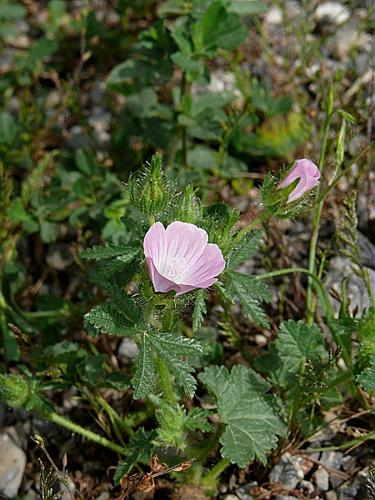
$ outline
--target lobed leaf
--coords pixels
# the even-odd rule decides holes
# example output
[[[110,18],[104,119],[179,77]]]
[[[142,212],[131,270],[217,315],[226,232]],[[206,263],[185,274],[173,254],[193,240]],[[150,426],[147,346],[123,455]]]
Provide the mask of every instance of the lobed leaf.
[[[192,317],[192,328],[194,334],[201,328],[203,322],[204,316],[206,313],[206,301],[208,297],[207,290],[201,289],[198,290],[196,295]]]
[[[252,370],[240,365],[235,365],[230,372],[224,367],[210,367],[198,376],[215,397],[217,404],[217,410],[221,421],[225,426],[225,430],[220,439],[222,445],[221,452],[222,456],[244,468],[251,460],[258,459],[261,463],[265,464],[267,460],[267,452],[275,448],[279,437],[286,433],[286,426],[280,416],[280,409],[278,401],[267,393],[271,385]]]
[[[255,322],[265,327],[269,324],[265,313],[261,305],[261,301],[268,302],[271,300],[271,295],[266,284],[255,277],[232,271],[226,272],[226,297],[227,295],[233,304],[238,296],[243,312],[246,317],[251,319]]]
[[[249,233],[243,238],[238,247],[233,250],[229,256],[227,262],[226,270],[234,270],[240,265],[250,258],[256,254],[259,248],[260,241],[261,235],[261,231],[256,230]]]

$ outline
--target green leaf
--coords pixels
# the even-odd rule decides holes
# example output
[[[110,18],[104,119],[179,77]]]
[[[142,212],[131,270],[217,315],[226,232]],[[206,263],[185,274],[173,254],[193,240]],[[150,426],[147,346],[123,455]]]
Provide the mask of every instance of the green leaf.
[[[134,435],[130,437],[127,447],[128,456],[125,461],[117,465],[113,480],[115,485],[118,485],[123,476],[128,474],[136,463],[149,464],[152,452],[154,447],[153,442],[156,435],[156,430],[146,431],[142,428],[136,430]]]
[[[121,262],[124,263],[129,262],[136,258],[140,250],[130,248],[129,245],[124,245],[118,246],[109,244],[105,246],[95,246],[91,248],[84,250],[80,253],[81,257],[87,260],[96,260],[107,259],[115,257],[121,257]]]
[[[0,6],[0,18],[12,20],[20,19],[24,18],[27,14],[27,10],[24,6],[13,3],[2,2]]]
[[[166,363],[169,369],[174,376],[178,385],[183,388],[185,392],[191,397],[193,396],[196,388],[196,381],[191,374],[195,369],[186,361],[181,358],[183,357],[202,353],[202,348],[198,343],[191,339],[169,333],[151,333],[148,338],[152,345],[159,355]]]
[[[228,258],[226,268],[229,270],[234,270],[240,265],[249,259],[256,254],[259,248],[260,241],[261,235],[261,231],[257,230],[254,230],[243,238],[238,247],[235,248],[231,253]]]
[[[327,358],[327,352],[324,346],[324,338],[320,329],[315,325],[309,326],[302,321],[297,321],[289,320],[280,324],[280,330],[275,343],[279,356],[288,372],[293,373],[298,372],[301,366],[307,359],[319,357]]]
[[[250,276],[232,271],[226,272],[226,286],[225,290],[227,295],[234,304],[237,296],[239,298],[243,312],[246,317],[251,319],[255,322],[265,327],[268,327],[268,321],[264,312],[261,306],[261,301],[268,302],[271,300],[271,295],[267,286],[264,282],[258,279],[254,276]]]
[[[365,389],[365,391],[369,392],[370,393],[374,393],[375,391],[375,356],[373,356],[371,361],[371,365],[364,369],[356,378],[358,384]]]
[[[252,370],[240,365],[235,365],[230,372],[224,367],[209,367],[199,377],[209,390],[214,395],[217,402],[217,409],[221,422],[226,426],[223,434],[220,439],[222,456],[244,468],[252,460],[257,459],[264,465],[267,460],[267,452],[277,447],[278,436],[285,435],[286,427],[280,416],[280,407],[278,407],[277,400],[267,393],[271,385]]]
[[[157,432],[157,444],[160,444],[164,446],[174,447],[182,451],[186,446],[186,438],[184,426],[185,422],[185,410],[178,404],[174,405],[164,402],[161,405],[156,411],[156,418],[159,424]]]
[[[204,317],[206,313],[206,301],[208,297],[206,290],[202,289],[197,291],[195,300],[193,313],[192,318],[192,328],[194,334],[199,330],[202,325]]]
[[[262,2],[258,0],[229,0],[228,11],[241,15],[250,15],[259,14],[267,11],[267,6]]]
[[[245,26],[237,15],[233,13],[228,13],[220,1],[214,1],[208,8],[203,16],[202,20],[192,26],[192,36],[195,48],[198,52],[204,50],[211,52],[219,48],[232,50],[240,45],[246,37],[247,31]]]
[[[149,341],[149,336],[144,332],[141,338],[140,353],[135,362],[135,369],[132,383],[134,390],[134,398],[136,399],[143,398],[153,391],[156,379],[155,366],[153,355],[152,345]]]
[[[4,111],[0,113],[0,145],[5,145],[10,146],[16,138],[18,132],[18,128],[16,123],[13,117],[10,113]]]
[[[213,413],[209,410],[204,409],[200,408],[194,407],[189,409],[189,411],[185,418],[185,424],[186,429],[191,430],[200,430],[204,432],[212,432],[213,428],[212,424],[206,419]]]
[[[133,322],[129,320],[129,317],[126,313],[126,311],[120,310],[118,306],[109,303],[107,304],[101,304],[95,307],[85,315],[85,320],[94,327],[97,331],[99,333],[122,336],[131,336],[141,332],[141,326],[135,326]]]

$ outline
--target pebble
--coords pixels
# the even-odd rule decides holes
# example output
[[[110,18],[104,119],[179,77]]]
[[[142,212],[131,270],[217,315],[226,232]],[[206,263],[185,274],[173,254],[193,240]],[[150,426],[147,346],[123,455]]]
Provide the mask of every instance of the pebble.
[[[338,2],[330,1],[321,3],[316,9],[315,14],[316,19],[320,22],[329,22],[333,24],[340,25],[344,23],[348,20],[350,16],[350,12],[348,8]]]
[[[326,492],[326,500],[337,500],[337,495],[335,491],[333,490],[329,490],[331,491]]]
[[[235,492],[237,496],[240,500],[255,500],[255,497],[249,493],[251,489],[258,486],[258,483],[255,481],[252,482],[242,486],[235,491]]]
[[[318,468],[313,475],[313,477],[318,488],[322,491],[328,491],[329,487],[329,475],[327,471],[324,467],[320,466]]]
[[[139,349],[137,345],[133,339],[125,337],[122,341],[118,349],[117,354],[118,358],[124,363],[128,363],[135,359],[138,355],[139,353]]]
[[[355,269],[350,259],[345,257],[338,256],[331,259],[329,269],[324,283],[328,290],[332,288],[341,296],[341,285],[342,281],[346,276],[347,280],[347,297],[349,304],[349,310],[352,315],[357,310],[359,315],[366,309],[368,309],[370,302],[367,290],[361,278],[355,273]],[[336,313],[338,313],[340,308],[340,302],[338,301],[330,295],[329,296],[330,301]],[[375,271],[369,269],[370,278],[373,282]]]
[[[14,428],[9,428],[8,431],[5,431],[0,434],[0,493],[10,498],[16,497],[21,484],[26,463],[26,456],[22,449],[17,445],[11,437],[10,434],[15,432]]]
[[[60,271],[62,271],[66,269],[74,262],[74,258],[71,246],[72,245],[61,243],[50,246],[46,259],[49,266],[53,269]]]
[[[303,457],[297,457],[292,455],[286,452],[281,458],[278,463],[274,466],[269,475],[269,482],[279,482],[286,486],[287,488],[292,489],[296,487],[300,480],[304,478],[304,475],[302,467],[303,461]]]
[[[237,496],[233,494],[228,494],[230,495],[226,495],[224,498],[224,500],[238,500],[238,497]]]
[[[68,134],[67,142],[68,146],[74,149],[85,148],[90,147],[90,142],[89,138],[87,134],[81,126],[77,125],[71,127]]]

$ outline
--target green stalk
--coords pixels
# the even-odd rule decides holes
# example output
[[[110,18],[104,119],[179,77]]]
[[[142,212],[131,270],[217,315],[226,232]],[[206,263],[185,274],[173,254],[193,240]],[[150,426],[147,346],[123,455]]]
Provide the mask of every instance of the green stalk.
[[[295,267],[291,267],[280,270],[274,271],[260,275],[255,278],[260,279],[267,279],[292,273],[302,273],[307,274],[312,281],[315,285],[318,291],[319,295],[324,311],[325,316],[329,319],[333,319],[334,315],[332,307],[329,301],[328,294],[324,286],[317,276],[308,270],[304,268]]]
[[[316,452],[331,451],[336,451],[345,449],[353,447],[358,445],[369,440],[375,439],[375,431],[372,431],[367,433],[367,434],[346,442],[340,445],[327,447],[313,448],[308,448],[303,450],[303,452],[312,453]]]
[[[157,364],[160,382],[165,399],[165,400],[173,405],[177,405],[177,399],[171,379],[170,373],[168,368],[164,361],[159,357],[157,361]]]
[[[310,326],[313,322],[316,304],[314,301],[312,285],[313,285],[313,278],[310,276],[315,274],[316,249],[318,240],[320,225],[320,221],[325,198],[320,198],[321,183],[319,184],[316,191],[316,198],[317,202],[313,209],[312,220],[312,231],[309,250],[308,270],[311,275],[309,276],[306,301],[307,317],[307,322]],[[332,107],[330,106],[325,117],[323,128],[323,135],[322,144],[319,161],[319,169],[322,177],[324,172],[325,162],[328,140],[328,135],[332,117]]]
[[[99,435],[92,431],[88,430],[81,426],[58,414],[54,412],[50,412],[47,416],[49,420],[59,425],[64,427],[73,432],[81,435],[86,438],[111,450],[122,455],[126,455],[126,450],[124,447],[117,444],[111,441],[104,437]]]
[[[230,464],[230,460],[226,458],[223,458],[202,478],[201,483],[202,487],[207,490],[211,490],[215,488],[217,479],[222,473]]]
[[[237,245],[241,241],[243,237],[256,227],[262,223],[269,218],[271,214],[268,212],[263,210],[257,217],[246,226],[239,231],[238,231],[234,237],[234,245]]]

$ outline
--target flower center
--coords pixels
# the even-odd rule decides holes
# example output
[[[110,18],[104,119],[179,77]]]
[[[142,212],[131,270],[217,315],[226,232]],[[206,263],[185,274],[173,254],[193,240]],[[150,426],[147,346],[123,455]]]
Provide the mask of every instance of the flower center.
[[[165,272],[165,276],[174,281],[179,279],[183,276],[186,271],[186,259],[181,256],[177,256],[172,259],[166,263]]]

